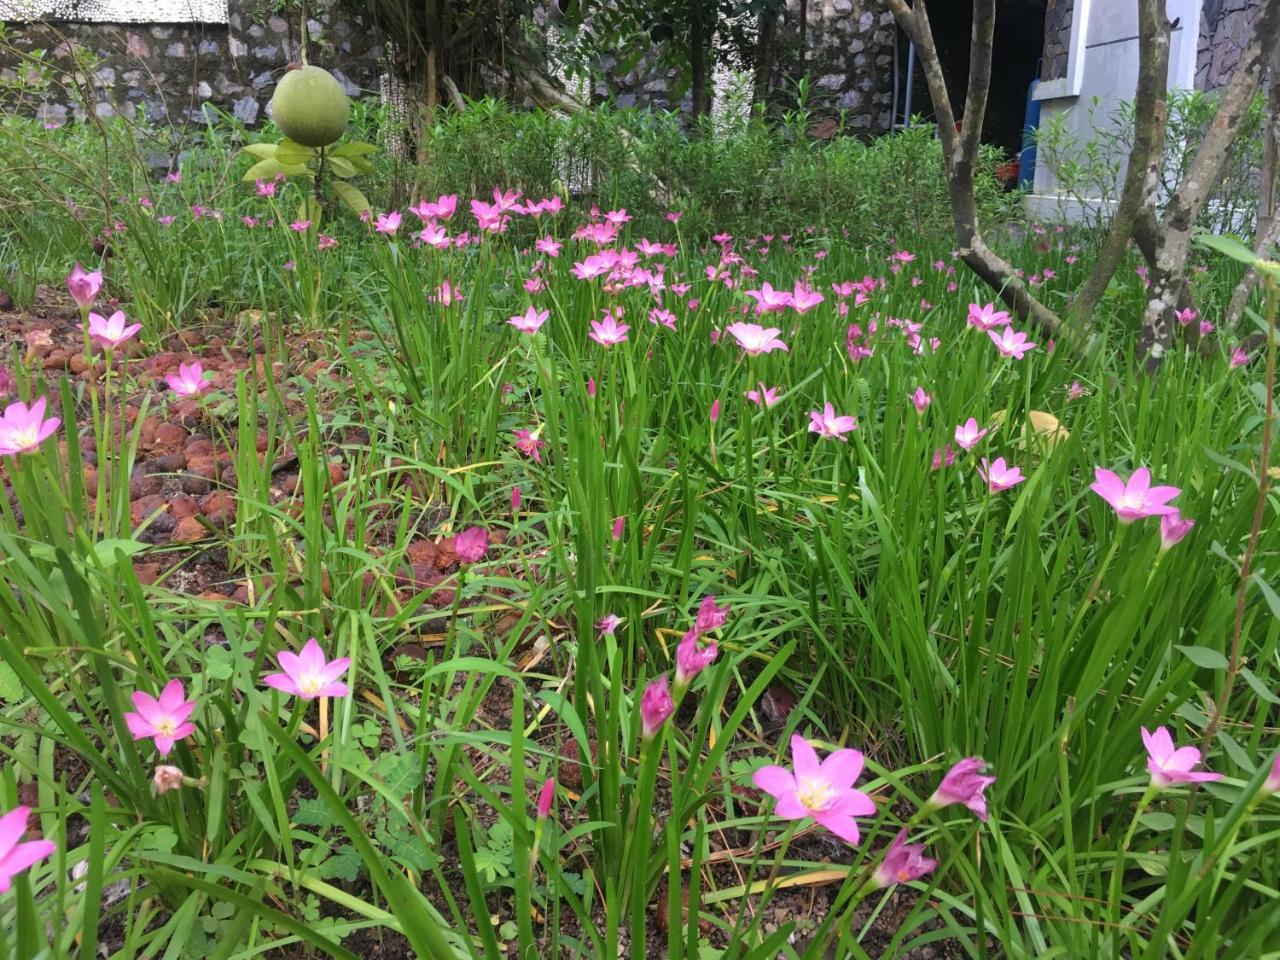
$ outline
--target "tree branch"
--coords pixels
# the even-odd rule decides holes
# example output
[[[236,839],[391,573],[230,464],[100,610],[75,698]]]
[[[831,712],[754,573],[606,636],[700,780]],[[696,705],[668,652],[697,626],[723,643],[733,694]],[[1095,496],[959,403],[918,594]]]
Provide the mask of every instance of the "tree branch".
[[[1106,236],[1087,279],[1072,301],[1069,315],[1082,324],[1087,324],[1124,257],[1141,209],[1154,207],[1160,177],[1167,123],[1167,80],[1170,40],[1170,26],[1165,11],[1165,0],[1138,0],[1139,24],[1139,55],[1138,78],[1134,104],[1135,130],[1121,195]]]

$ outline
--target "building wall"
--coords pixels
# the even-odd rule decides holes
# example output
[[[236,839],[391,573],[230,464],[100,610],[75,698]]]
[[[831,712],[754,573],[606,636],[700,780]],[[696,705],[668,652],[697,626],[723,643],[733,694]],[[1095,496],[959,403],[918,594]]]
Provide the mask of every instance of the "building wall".
[[[1138,57],[1136,5],[1108,0],[1074,0],[1066,56],[1061,57],[1061,35],[1051,14],[1047,20],[1045,45],[1046,61],[1051,53],[1066,63],[1054,78],[1042,71],[1043,82],[1035,95],[1041,100],[1041,124],[1063,117],[1068,129],[1082,145],[1095,137],[1097,128],[1106,125],[1122,101],[1132,101],[1136,89]],[[1172,30],[1168,82],[1169,89],[1218,89],[1228,81],[1246,43],[1254,11],[1263,0],[1168,0],[1168,17],[1178,25]],[[1040,163],[1036,171],[1034,191],[1028,198],[1028,209],[1038,217],[1077,219],[1097,210],[1101,202],[1090,197],[1084,207],[1063,197],[1051,172]]]
[[[1196,88],[1210,91],[1219,89],[1227,84],[1241,57],[1249,36],[1253,17],[1259,6],[1259,0],[1204,0],[1201,12],[1195,81]]]
[[[201,119],[203,104],[214,104],[250,124],[260,121],[275,84],[289,62],[300,59],[299,19],[269,15],[266,0],[228,0],[226,22],[144,23],[110,23],[61,20],[8,24],[9,41],[23,50],[46,49],[46,59],[59,66],[71,65],[73,47],[92,54],[99,64],[86,79],[95,111],[102,116],[121,115],[176,122]],[[331,0],[317,0],[309,27],[309,61],[330,69],[351,95],[378,93],[382,49],[373,33],[359,19],[334,14]],[[34,108],[49,123],[61,123],[84,113],[82,103],[57,87],[49,97],[39,99]],[[0,77],[13,79],[20,65],[0,52]],[[140,18],[155,9],[151,0],[136,0]],[[46,6],[67,0],[34,0]],[[0,0],[11,4],[33,0]]]

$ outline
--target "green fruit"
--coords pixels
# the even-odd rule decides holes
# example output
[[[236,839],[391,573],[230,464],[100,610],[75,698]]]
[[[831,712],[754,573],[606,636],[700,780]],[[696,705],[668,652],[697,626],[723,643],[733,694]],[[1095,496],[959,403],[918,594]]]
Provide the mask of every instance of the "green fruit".
[[[319,67],[309,65],[287,71],[277,86],[272,99],[272,117],[282,132],[295,143],[314,148],[325,147],[337,141],[346,129],[350,111],[350,102],[341,85],[329,72]]]

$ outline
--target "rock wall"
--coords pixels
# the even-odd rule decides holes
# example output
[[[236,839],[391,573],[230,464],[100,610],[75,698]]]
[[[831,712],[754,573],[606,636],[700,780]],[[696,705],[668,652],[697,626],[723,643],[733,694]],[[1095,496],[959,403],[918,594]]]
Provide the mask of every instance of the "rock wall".
[[[804,63],[795,54],[802,46],[798,35],[800,0],[786,0],[778,31],[779,62],[775,64],[775,75],[786,79],[775,87],[780,103],[792,95],[788,85],[806,74],[812,79],[809,108],[828,116],[843,111],[846,117],[845,130],[868,136],[889,131],[892,118],[895,23],[883,0],[808,0]],[[593,91],[600,97],[612,96],[621,107],[643,106],[666,110],[689,110],[691,101],[688,91],[679,89],[680,77],[675,69],[661,69],[648,57],[626,73],[618,72],[616,59],[606,58],[601,64],[601,78]],[[718,68],[713,77],[718,101],[732,82],[731,70]]]
[[[300,56],[300,25],[297,18],[271,15],[268,0],[229,0],[226,23],[100,23],[57,21],[8,24],[8,42],[23,50],[46,49],[45,59],[60,68],[72,64],[72,47],[93,55],[97,66],[82,80],[99,116],[121,115],[173,122],[201,121],[205,104],[214,105],[251,124],[261,120],[274,86],[287,64]],[[318,0],[308,25],[310,61],[331,70],[351,95],[378,94],[382,49],[376,37],[359,19],[335,14],[331,0]],[[48,123],[59,124],[84,115],[84,104],[72,92],[55,85],[44,95],[37,95],[29,106]],[[15,58],[0,49],[0,80],[15,80],[20,67]],[[139,0],[138,7],[146,10],[149,0]]]
[[[1040,77],[1041,80],[1047,82],[1066,78],[1068,70],[1068,55],[1075,5],[1074,0],[1048,0],[1045,16],[1045,38]]]
[[[1262,0],[1203,0],[1197,57],[1196,88],[1208,91],[1216,90],[1226,85],[1240,59],[1251,30],[1252,19]]]

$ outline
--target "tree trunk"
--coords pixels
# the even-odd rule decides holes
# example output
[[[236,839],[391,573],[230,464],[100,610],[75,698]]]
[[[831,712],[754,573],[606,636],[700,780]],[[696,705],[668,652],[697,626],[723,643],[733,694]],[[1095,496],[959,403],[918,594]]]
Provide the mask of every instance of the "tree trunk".
[[[1218,109],[1187,171],[1170,197],[1156,238],[1155,261],[1150,271],[1148,296],[1139,341],[1139,355],[1150,372],[1157,370],[1167,349],[1171,346],[1176,322],[1174,314],[1185,283],[1185,268],[1195,223],[1212,190],[1218,183],[1232,143],[1237,135],[1240,122],[1260,84],[1264,64],[1269,57],[1280,25],[1280,1],[1268,0],[1257,11],[1249,40],[1229,83],[1220,96]]]
[[[1036,299],[1011,265],[988,247],[981,234],[974,189],[973,176],[991,79],[996,0],[974,0],[969,79],[966,95],[963,133],[957,130],[955,117],[930,25],[925,0],[917,0],[909,7],[905,0],[886,0],[897,21],[914,44],[933,101],[945,163],[949,197],[958,252],[962,260],[996,291],[1001,300],[1023,320],[1029,320],[1048,335],[1059,331],[1062,325],[1053,311]]]
[[[710,88],[709,65],[710,27],[707,11],[708,0],[691,0],[690,61],[691,83],[691,113],[696,118],[706,115],[710,110]]]
[[[1170,36],[1165,0],[1138,0],[1139,26],[1139,67],[1134,106],[1135,130],[1121,195],[1106,236],[1086,282],[1072,301],[1070,315],[1081,324],[1087,324],[1124,257],[1140,212],[1145,206],[1153,208],[1160,179],[1167,120],[1167,82]]]
[[[1267,89],[1268,110],[1263,133],[1264,139],[1263,155],[1260,167],[1259,199],[1255,233],[1255,254],[1265,258],[1270,250],[1280,239],[1280,218],[1276,214],[1276,189],[1277,163],[1280,158],[1280,45],[1272,50]],[[1251,267],[1246,270],[1234,291],[1223,322],[1224,329],[1230,330],[1239,322],[1258,278],[1257,271]]]
[[[759,106],[762,110],[767,109],[768,98],[772,87],[772,75],[776,54],[777,23],[780,10],[780,0],[766,0],[759,13],[753,91],[753,103]]]

